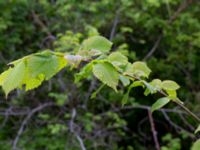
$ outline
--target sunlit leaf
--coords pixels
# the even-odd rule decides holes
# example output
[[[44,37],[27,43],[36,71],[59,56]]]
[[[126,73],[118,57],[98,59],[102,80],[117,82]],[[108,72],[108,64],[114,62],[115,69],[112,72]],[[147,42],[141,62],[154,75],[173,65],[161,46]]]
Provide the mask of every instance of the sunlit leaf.
[[[119,52],[115,52],[111,53],[108,57],[108,61],[114,65],[116,67],[120,67],[125,66],[128,62],[128,58]]]
[[[148,78],[149,75],[151,71],[147,65],[146,64],[146,63],[138,61],[138,62],[133,63],[130,67],[130,64],[129,67],[127,71],[126,72],[126,73],[131,75],[135,75],[139,77],[144,77]]]
[[[195,134],[199,132],[200,132],[200,124],[195,131]]]
[[[25,64],[23,61],[19,63],[15,66],[16,67],[10,68],[6,71],[0,75],[0,84],[5,92],[7,97],[9,92],[16,88],[21,88],[23,83],[23,78],[24,80],[26,70],[25,65]]]
[[[157,90],[161,90],[162,88],[162,81],[159,79],[155,79],[153,80],[149,83],[149,84],[155,88]]]
[[[62,54],[58,53],[54,53],[50,51],[42,51],[44,52],[37,53],[30,55],[24,57],[24,58],[14,61],[9,64],[11,67],[0,75],[0,84],[7,95],[9,92],[17,88],[22,88],[24,84],[26,91],[37,87],[41,84],[43,80],[48,80],[53,76],[65,66],[66,66],[67,62]]]
[[[162,82],[162,88],[165,90],[176,90],[180,88],[180,86],[175,82],[170,80],[166,80]]]
[[[109,52],[111,48],[112,44],[112,42],[111,42],[107,39],[101,36],[93,36],[83,41],[82,48],[82,50],[97,50],[103,53]]]
[[[174,99],[178,98],[177,97],[177,93],[176,90],[166,90],[167,94],[168,94],[169,98]]]
[[[191,150],[199,150],[200,148],[200,139],[196,141],[192,146]]]

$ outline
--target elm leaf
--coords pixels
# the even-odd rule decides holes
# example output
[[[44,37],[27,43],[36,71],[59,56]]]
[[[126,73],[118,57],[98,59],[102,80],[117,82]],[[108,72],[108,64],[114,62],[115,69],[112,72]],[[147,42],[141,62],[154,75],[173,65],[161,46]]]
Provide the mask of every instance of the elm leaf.
[[[117,91],[116,85],[117,87],[119,79],[119,74],[116,70],[113,65],[108,62],[100,62],[95,64],[94,63],[93,70],[93,74],[102,82],[108,86],[112,88],[116,91]]]

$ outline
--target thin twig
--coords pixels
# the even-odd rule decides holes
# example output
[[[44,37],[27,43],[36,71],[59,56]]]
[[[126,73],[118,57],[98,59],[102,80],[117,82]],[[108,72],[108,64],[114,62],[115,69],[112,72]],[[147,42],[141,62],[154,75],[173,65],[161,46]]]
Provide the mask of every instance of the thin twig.
[[[32,15],[35,23],[41,27],[46,33],[49,37],[54,37],[51,32],[50,33],[46,25],[41,21],[39,17],[35,12],[36,11],[32,10]]]
[[[152,108],[150,106],[142,105],[136,105],[132,106],[124,106],[120,108],[112,109],[112,112],[118,112],[123,110],[138,109],[149,110]],[[188,114],[184,111],[183,111],[176,109],[172,109],[162,108],[156,111],[163,111],[167,113],[171,113],[184,114]],[[101,115],[102,116],[107,114],[107,112],[103,112],[103,113],[97,115]]]
[[[42,104],[35,108],[30,111],[23,121],[17,133],[17,135],[14,140],[12,148],[12,150],[17,150],[17,144],[19,140],[19,139],[23,132],[25,127],[27,124],[29,120],[36,112],[40,111],[45,108],[51,106],[52,106],[55,104],[50,102],[48,103],[46,103]]]
[[[81,149],[82,150],[86,150],[85,146],[82,139],[78,133],[78,132],[75,131],[74,126],[74,121],[77,114],[77,112],[75,108],[73,108],[72,111],[71,118],[69,126],[70,132],[73,133],[79,142]]]
[[[186,119],[182,114],[179,114],[180,118],[184,123],[185,125],[186,123],[186,126],[190,128],[191,131],[194,131],[195,129]]]
[[[185,10],[189,5],[190,4],[194,1],[192,0],[184,0],[184,1],[179,7],[172,17],[168,20],[168,24],[170,24],[174,21],[175,21],[178,16],[179,16],[181,12]]]
[[[112,27],[109,40],[112,41],[113,38],[115,34],[117,25],[119,21],[120,8],[119,10],[118,8],[118,12],[117,10],[114,21]]]
[[[152,114],[150,110],[148,110],[148,115],[151,127],[151,129],[154,141],[156,149],[156,150],[160,150],[160,146],[157,136],[157,132],[155,126],[155,125]]]
[[[174,14],[174,15],[170,17],[170,18],[167,22],[168,25],[171,25],[176,19],[180,14],[180,13],[186,9],[193,1],[194,0],[187,0],[182,3]],[[146,60],[150,58],[154,53],[157,49],[160,43],[162,38],[163,38],[163,33],[162,30],[156,41],[153,47],[147,54],[144,58],[143,60]]]
[[[144,57],[143,61],[144,61],[150,58],[156,50],[158,47],[163,36],[162,32],[158,37],[153,47],[145,57]]]
[[[179,106],[192,117],[199,123],[200,123],[200,119],[197,115],[192,112],[185,106],[184,105],[181,101],[181,100],[177,98],[175,99],[174,99],[171,101],[175,103]],[[136,76],[129,75],[127,74],[123,74],[126,76],[135,80],[142,81],[143,81],[143,80]],[[157,92],[166,97],[168,97],[168,95],[162,90],[158,90]]]
[[[195,137],[194,134],[192,134],[180,126],[179,126],[172,121],[166,112],[162,111],[162,113],[169,124],[177,130],[186,132],[191,138],[194,138]]]

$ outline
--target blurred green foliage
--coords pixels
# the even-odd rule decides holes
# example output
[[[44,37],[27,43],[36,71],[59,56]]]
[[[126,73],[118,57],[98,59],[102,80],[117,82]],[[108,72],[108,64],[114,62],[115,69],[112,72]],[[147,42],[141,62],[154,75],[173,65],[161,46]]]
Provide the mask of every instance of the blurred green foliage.
[[[150,58],[146,60],[148,64],[153,71],[151,77],[157,78],[174,80],[181,85],[181,89],[178,94],[181,99],[185,100],[185,104],[194,112],[199,113],[200,105],[200,11],[200,3],[196,0],[179,14],[171,24],[168,23],[169,19],[176,13],[178,9],[185,1],[179,0],[106,0],[97,1],[85,0],[78,1],[74,0],[0,0],[0,71],[6,70],[6,64],[25,55],[42,50],[47,49],[63,52],[77,52],[81,42],[88,37],[95,35],[103,35],[114,42],[113,51],[120,51],[132,61],[139,60],[143,60],[155,44],[158,38],[162,33],[162,38],[155,52]],[[7,150],[12,149],[12,144],[22,123],[27,111],[36,107],[45,102],[55,102],[55,106],[47,108],[33,115],[26,126],[25,130],[19,140],[17,147],[26,150],[55,150],[59,149],[80,150],[80,145],[74,134],[70,132],[70,124],[72,109],[76,108],[77,113],[74,122],[76,131],[80,133],[85,145],[88,150],[119,150],[140,150],[147,149],[151,150],[155,149],[155,145],[152,136],[146,110],[134,108],[140,105],[150,105],[157,99],[157,95],[144,97],[140,88],[130,92],[129,101],[122,109],[120,102],[128,89],[123,90],[120,86],[118,93],[113,92],[110,88],[104,87],[100,90],[94,99],[90,99],[91,94],[101,85],[92,77],[75,85],[73,74],[77,72],[73,70],[63,70],[51,80],[42,85],[39,89],[26,93],[22,91],[13,91],[6,101],[2,91],[1,95],[0,108],[2,112],[0,118],[0,150]],[[176,113],[168,113],[169,121],[163,116],[161,112],[155,112],[154,118],[158,135],[158,139],[163,150],[169,150],[190,149],[194,140],[190,135],[194,133],[195,123],[191,118],[186,117],[182,118]],[[9,115],[3,114],[8,110],[15,115]],[[186,129],[185,136],[182,136],[181,129]],[[18,111],[22,112],[22,115],[16,115]],[[127,105],[134,107],[130,109],[126,108]],[[169,105],[168,108],[174,108],[174,105]]]

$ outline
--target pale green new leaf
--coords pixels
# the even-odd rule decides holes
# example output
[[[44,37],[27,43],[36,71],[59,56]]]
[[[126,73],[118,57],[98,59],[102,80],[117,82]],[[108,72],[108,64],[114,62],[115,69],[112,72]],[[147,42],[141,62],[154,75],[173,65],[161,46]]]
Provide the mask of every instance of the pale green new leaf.
[[[166,90],[167,93],[169,98],[172,99],[176,99],[177,98],[177,94],[176,90]]]
[[[95,50],[99,51],[103,53],[106,53],[110,51],[112,44],[112,42],[111,42],[107,39],[101,36],[93,36],[83,41],[82,48],[80,49],[85,50]]]
[[[57,56],[53,55],[52,54],[51,52],[47,51],[44,52],[40,53],[34,55],[27,60],[27,67],[29,70],[29,72],[28,72],[31,78],[34,78],[41,74],[44,74],[46,80],[50,79],[57,71],[59,66],[59,62]]]
[[[93,72],[96,77],[102,82],[112,88],[116,91],[117,91],[116,85],[117,87],[119,79],[119,74],[116,70],[113,65],[108,62],[100,62],[95,64],[94,64],[93,68]]]
[[[33,89],[37,87],[41,84],[43,80],[48,80],[52,77],[64,67],[66,66],[67,62],[63,55],[59,56],[58,53],[54,53],[50,51],[45,51],[43,52],[34,54],[26,60],[27,66],[27,70],[26,77],[24,80],[26,91]]]
[[[161,90],[162,88],[162,81],[159,79],[153,79],[149,84],[155,88],[157,90]]]
[[[108,61],[114,65],[114,66],[118,68],[119,67],[125,66],[128,62],[128,58],[121,53],[119,52],[115,52],[111,53],[108,57]]]
[[[91,62],[89,63],[82,68],[80,72],[75,75],[75,83],[77,83],[81,80],[87,78],[91,75],[93,66],[93,62]]]
[[[0,75],[0,84],[7,95],[9,92],[17,88],[22,88],[24,84],[25,86],[26,91],[37,87],[41,84],[43,80],[48,80],[65,66],[66,66],[67,62],[62,54],[49,51],[44,51],[42,52],[26,56],[21,59],[14,61],[8,65],[13,66],[7,70]]]
[[[170,80],[166,80],[162,82],[162,89],[167,90],[176,90],[180,88],[180,86],[175,82]]]
[[[134,63],[130,66],[129,64],[128,70],[127,68],[126,74],[134,75],[140,77],[144,77],[148,78],[149,74],[150,76],[151,71],[147,65],[146,64],[146,63],[138,61]]]
[[[195,131],[195,134],[199,132],[200,132],[200,124]]]
[[[26,69],[25,67],[25,63],[22,61],[18,63],[15,67],[11,68],[10,68],[6,71],[0,75],[0,84],[5,92],[6,96],[7,96],[9,92],[16,88],[20,88],[22,87],[22,83],[25,76]]]
[[[191,149],[192,150],[199,150],[200,148],[200,139],[196,141],[193,145]]]
[[[145,81],[143,81],[146,86],[146,88],[144,94],[146,96],[150,94],[151,93],[152,94],[156,93],[156,92],[161,90],[161,82],[162,84],[161,80],[157,79],[152,80],[150,83],[148,83]]]
[[[155,112],[154,111],[159,109],[166,105],[166,104],[170,102],[170,99],[168,97],[164,97],[159,99],[152,105],[151,110],[151,112]]]

